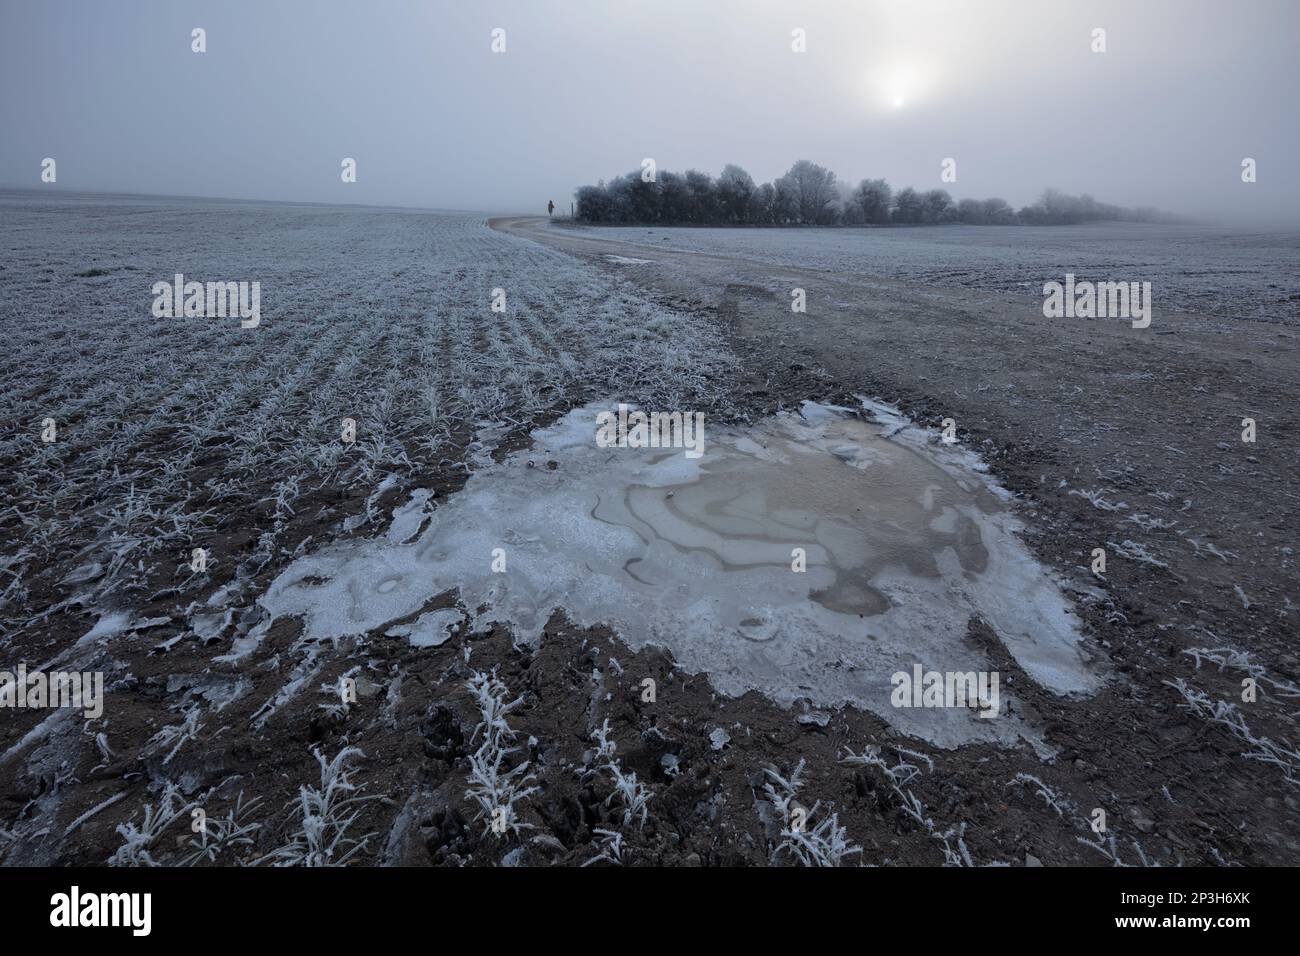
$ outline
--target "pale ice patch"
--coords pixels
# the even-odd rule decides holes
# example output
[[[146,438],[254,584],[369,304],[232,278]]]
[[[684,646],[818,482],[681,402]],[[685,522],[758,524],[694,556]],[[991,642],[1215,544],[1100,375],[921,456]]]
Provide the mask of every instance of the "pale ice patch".
[[[332,639],[397,626],[401,636],[438,643],[450,618],[423,616],[412,626],[392,623],[418,613],[435,596],[456,588],[464,608],[487,608],[469,624],[478,630],[495,621],[511,625],[519,642],[536,642],[553,611],[561,608],[580,627],[607,623],[631,646],[666,645],[686,671],[707,672],[718,691],[735,696],[754,689],[787,706],[802,697],[821,707],[849,703],[875,711],[899,729],[947,747],[974,740],[1041,742],[1033,729],[1005,710],[1015,690],[1002,674],[1003,717],[982,720],[965,708],[909,709],[892,707],[890,675],[899,671],[990,671],[993,664],[965,635],[972,615],[984,619],[1029,676],[1055,694],[1092,691],[1100,680],[1080,655],[1078,627],[1059,588],[1018,539],[1019,521],[974,454],[937,444],[932,434],[886,406],[872,406],[880,421],[866,424],[844,409],[805,403],[800,414],[784,413],[743,430],[711,427],[704,457],[690,460],[677,449],[597,448],[596,415],[612,406],[590,405],[533,434],[533,447],[472,473],[463,490],[429,513],[419,499],[421,534],[409,541],[415,502],[398,511],[398,531],[383,539],[341,544],[298,560],[273,582],[261,601],[273,617],[301,615],[308,639]],[[526,467],[541,454],[558,464],[554,470]],[[794,548],[805,552],[807,572],[793,572]]]
[[[431,512],[432,491],[425,489],[418,489],[411,494],[407,503],[395,509],[387,535],[389,542],[395,544],[408,543],[418,532]]]
[[[234,611],[228,608],[223,610],[194,613],[190,620],[191,630],[204,642],[217,639],[234,618]]]
[[[94,626],[78,640],[77,645],[79,646],[123,633],[131,628],[131,614],[124,611],[103,611]]]
[[[365,510],[358,514],[345,518],[342,524],[345,531],[351,532],[367,523],[370,519],[371,512],[375,505],[385,492],[396,486],[398,479],[394,473],[386,476],[376,488],[368,496]]]
[[[459,610],[453,608],[433,610],[422,615],[412,623],[394,626],[385,631],[385,635],[391,637],[405,637],[413,647],[436,647],[446,642],[465,619],[465,615]]]
[[[104,609],[93,609],[92,612],[98,615],[96,623],[74,643],[31,670],[45,670],[56,667],[62,666],[71,660],[80,660],[85,658],[87,649],[96,644],[105,644],[107,640],[129,632],[132,628],[132,615],[128,611]]]
[[[616,255],[612,254],[607,254],[603,257],[608,261],[618,264],[651,264],[654,260]]]

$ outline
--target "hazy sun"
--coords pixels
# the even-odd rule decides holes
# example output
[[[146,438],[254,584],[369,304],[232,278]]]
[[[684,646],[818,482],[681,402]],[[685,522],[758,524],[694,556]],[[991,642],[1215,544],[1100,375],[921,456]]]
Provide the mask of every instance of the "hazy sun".
[[[903,64],[895,64],[875,72],[870,79],[871,95],[880,105],[896,111],[916,102],[929,85],[928,71],[915,63]]]

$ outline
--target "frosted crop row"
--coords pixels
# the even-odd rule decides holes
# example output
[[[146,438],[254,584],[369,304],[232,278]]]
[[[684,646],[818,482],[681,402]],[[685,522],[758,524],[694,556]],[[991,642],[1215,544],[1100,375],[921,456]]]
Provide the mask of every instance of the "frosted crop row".
[[[36,624],[32,591],[45,595],[70,571],[82,566],[76,597],[91,608],[123,590],[200,589],[207,579],[188,570],[193,548],[208,548],[213,573],[255,575],[298,543],[328,492],[368,495],[386,477],[465,467],[464,452],[485,426],[521,430],[590,396],[713,407],[725,388],[726,350],[684,316],[654,307],[600,273],[559,254],[492,233],[480,221],[416,215],[339,218],[333,212],[304,211],[286,222],[263,211],[234,206],[205,212],[244,234],[221,241],[222,228],[206,228],[202,239],[170,234],[143,248],[114,229],[59,235],[54,217],[18,216],[8,231],[18,243],[40,230],[46,250],[53,240],[62,255],[31,256],[0,276],[6,292],[0,313],[10,346],[0,361],[0,405],[6,427],[0,439],[7,507],[0,514],[0,615],[12,637]],[[183,268],[187,274],[246,274],[262,282],[265,319],[257,330],[214,319],[154,319],[149,312],[148,284]],[[229,554],[217,540],[253,532],[252,545]],[[505,291],[505,312],[490,310],[492,289]],[[354,443],[340,439],[345,418],[356,421]],[[374,524],[373,504],[352,527]],[[53,421],[55,441],[41,441],[45,421]],[[292,244],[270,248],[289,226]],[[108,275],[82,278],[93,267]]]
[[[79,727],[57,711],[13,729],[0,756],[25,789],[48,794],[14,821],[0,820],[0,850],[11,859],[57,859],[59,839],[43,835],[77,821],[67,838],[81,838],[131,806],[117,862],[149,863],[158,833],[190,811],[199,793],[174,788],[192,762],[286,716],[284,707],[328,665],[357,648],[294,644],[270,663],[284,683],[251,703],[235,728],[226,707],[254,683],[229,674],[255,665],[246,636],[260,619],[259,590],[291,556],[340,536],[382,534],[396,505],[413,487],[455,486],[500,444],[593,398],[724,409],[732,359],[709,325],[645,299],[612,272],[495,232],[474,217],[193,202],[4,200],[0,302],[0,562],[0,650],[36,665],[57,659],[108,673],[108,720]],[[280,848],[257,846],[267,863],[349,859],[374,848],[344,832],[358,809],[343,796],[348,768],[331,763],[293,802],[302,824]],[[261,323],[245,330],[236,319],[153,317],[151,287],[179,272],[197,281],[231,278],[261,283]],[[137,654],[170,654],[182,641],[208,662],[203,679],[223,683],[218,699],[176,689],[121,710],[139,691]],[[250,802],[215,812],[208,836],[190,851],[195,862],[213,862],[251,847]],[[108,799],[86,799],[57,781],[82,759],[141,771]],[[334,698],[321,719],[343,721],[349,709]],[[504,310],[493,310],[494,289],[504,294]]]

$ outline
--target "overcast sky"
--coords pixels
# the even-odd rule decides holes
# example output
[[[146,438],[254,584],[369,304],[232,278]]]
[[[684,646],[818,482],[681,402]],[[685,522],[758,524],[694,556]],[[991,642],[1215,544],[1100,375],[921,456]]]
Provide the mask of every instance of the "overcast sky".
[[[566,208],[576,185],[635,169],[648,156],[662,169],[719,171],[727,161],[745,166],[758,181],[771,180],[799,157],[821,162],[848,182],[881,175],[896,186],[947,187],[956,197],[1000,195],[1019,207],[1048,185],[1127,205],[1149,204],[1193,215],[1300,224],[1300,178],[1297,174],[1300,4],[1291,0],[1147,0],[1112,3],[1023,0],[1004,2],[681,0],[519,0],[493,3],[447,0],[0,0],[0,184],[38,187],[42,158],[57,159],[57,188],[538,212],[549,198]],[[940,183],[940,164],[946,156],[957,160],[957,183]],[[1242,158],[1258,160],[1258,183],[1241,183]],[[340,182],[342,158],[357,159],[358,182]],[[207,53],[191,53],[191,29],[206,29]],[[1092,30],[1106,29],[1106,53],[1092,53]],[[506,53],[491,52],[493,28],[505,29]],[[806,53],[791,51],[794,29],[806,32]]]

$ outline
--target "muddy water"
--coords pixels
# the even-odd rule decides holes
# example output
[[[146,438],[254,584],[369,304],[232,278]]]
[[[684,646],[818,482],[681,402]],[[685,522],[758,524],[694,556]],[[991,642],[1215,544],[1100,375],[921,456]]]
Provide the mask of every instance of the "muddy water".
[[[911,575],[940,578],[937,555],[951,550],[964,574],[985,571],[989,559],[976,522],[967,512],[1003,510],[1001,502],[978,483],[964,487],[916,451],[881,438],[877,430],[856,419],[827,417],[815,433],[803,420],[788,417],[765,423],[706,459],[696,479],[673,486],[633,485],[602,497],[592,515],[600,521],[631,528],[662,561],[638,556],[625,565],[627,573],[644,584],[665,585],[672,582],[671,554],[655,547],[659,542],[729,573],[767,568],[790,573],[795,549],[803,549],[807,567],[826,571],[831,583],[808,592],[807,599],[841,614],[877,615],[891,607],[890,598],[872,583],[890,566],[905,568]],[[681,453],[655,453],[652,461]]]
[[[972,615],[986,620],[1028,675],[1055,693],[1089,692],[1099,682],[1080,654],[1076,620],[1056,585],[1016,537],[1020,525],[1007,500],[968,453],[944,447],[931,435],[878,407],[879,421],[864,421],[846,411],[806,403],[801,414],[782,414],[746,430],[706,428],[704,456],[690,459],[679,449],[598,448],[594,438],[600,405],[576,410],[552,427],[535,433],[533,448],[475,473],[462,491],[437,508],[419,493],[396,517],[389,539],[332,548],[297,561],[272,584],[262,601],[273,616],[300,615],[314,638],[369,633],[418,610],[433,596],[455,588],[465,608],[488,607],[468,628],[508,622],[520,641],[536,641],[557,607],[580,625],[609,624],[634,648],[653,643],[669,646],[684,669],[707,672],[723,694],[758,690],[787,705],[803,697],[818,707],[849,703],[876,711],[899,729],[947,747],[971,740],[1037,741],[1037,733],[1014,714],[982,720],[963,708],[909,709],[892,707],[890,676],[897,671],[989,671],[986,655],[966,637]],[[528,467],[528,461],[554,460],[556,468]],[[1003,676],[1003,709],[1014,694]]]

